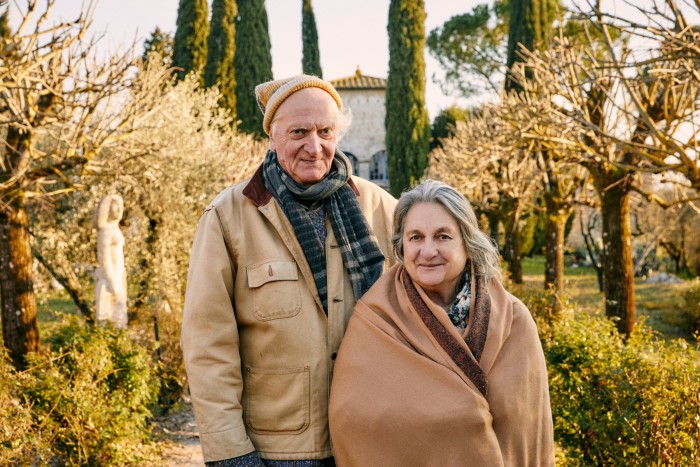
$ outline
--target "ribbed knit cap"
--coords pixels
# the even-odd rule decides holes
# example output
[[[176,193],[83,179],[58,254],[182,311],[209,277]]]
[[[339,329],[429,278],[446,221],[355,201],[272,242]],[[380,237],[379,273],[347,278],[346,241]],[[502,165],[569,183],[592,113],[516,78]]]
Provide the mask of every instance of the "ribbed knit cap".
[[[263,124],[263,128],[266,134],[270,135],[270,126],[275,114],[279,107],[291,94],[305,88],[316,87],[325,91],[334,99],[340,110],[344,109],[340,96],[331,83],[315,76],[301,74],[290,78],[269,81],[261,84],[255,87],[255,91],[257,102],[264,116]]]

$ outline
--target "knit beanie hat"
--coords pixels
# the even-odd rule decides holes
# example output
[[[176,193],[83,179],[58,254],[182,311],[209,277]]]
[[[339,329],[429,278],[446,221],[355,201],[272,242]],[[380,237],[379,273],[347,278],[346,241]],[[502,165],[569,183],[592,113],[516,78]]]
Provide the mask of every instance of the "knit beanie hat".
[[[325,91],[334,99],[340,110],[344,109],[340,96],[332,84],[318,77],[303,74],[288,78],[270,81],[260,84],[255,87],[255,91],[257,102],[264,116],[263,124],[263,128],[266,134],[270,135],[270,126],[274,116],[279,107],[291,94],[302,89],[312,87],[316,87]]]

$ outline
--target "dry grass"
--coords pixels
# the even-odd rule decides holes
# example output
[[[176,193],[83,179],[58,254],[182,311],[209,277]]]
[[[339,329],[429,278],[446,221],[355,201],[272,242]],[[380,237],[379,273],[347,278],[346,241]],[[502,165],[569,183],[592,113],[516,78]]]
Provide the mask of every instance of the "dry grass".
[[[688,284],[683,283],[675,284],[645,284],[642,278],[636,278],[635,283],[635,299],[637,310],[637,320],[643,320],[655,330],[659,332],[667,339],[680,338],[694,341],[691,335],[680,326],[681,322],[678,312],[679,307],[683,305],[682,294]],[[596,273],[593,267],[571,268],[566,267],[565,272],[565,289],[564,298],[578,310],[593,313],[604,313],[604,298],[603,293],[599,291]],[[542,289],[544,281],[544,257],[539,257],[525,258],[523,265],[525,286],[537,289]]]

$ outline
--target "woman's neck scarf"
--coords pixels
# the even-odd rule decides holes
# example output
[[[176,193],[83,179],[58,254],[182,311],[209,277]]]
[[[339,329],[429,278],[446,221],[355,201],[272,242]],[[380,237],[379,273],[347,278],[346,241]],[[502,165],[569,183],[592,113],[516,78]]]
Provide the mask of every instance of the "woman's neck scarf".
[[[314,280],[325,311],[327,314],[327,278],[325,248],[319,237],[309,216],[309,212],[304,203],[313,205],[322,202],[325,211],[330,217],[331,225],[340,249],[344,264],[352,284],[354,297],[356,301],[362,296],[381,275],[385,258],[376,239],[372,234],[358,203],[355,193],[347,183],[350,177],[349,162],[346,156],[339,151],[335,153],[332,169],[324,179],[310,186],[305,186],[296,182],[280,166],[275,152],[268,151],[263,166],[263,176],[266,188],[270,191],[282,208],[293,227],[294,231],[313,274]]]
[[[447,313],[451,321],[460,332],[466,328],[471,300],[471,272],[468,268],[463,275],[464,284],[447,312]]]

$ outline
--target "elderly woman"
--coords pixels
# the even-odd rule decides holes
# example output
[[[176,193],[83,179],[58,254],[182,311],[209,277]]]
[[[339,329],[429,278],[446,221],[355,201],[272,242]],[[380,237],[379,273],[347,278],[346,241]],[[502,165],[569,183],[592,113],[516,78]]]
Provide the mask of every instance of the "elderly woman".
[[[498,252],[489,239],[479,230],[475,214],[466,199],[452,187],[430,179],[401,196],[394,214],[394,252],[401,261],[381,277],[357,304],[338,354],[331,391],[330,426],[335,459],[338,465],[367,466],[371,465],[424,466],[468,465],[479,466],[541,466],[554,464],[552,421],[545,360],[534,322],[527,308],[500,285]]]

